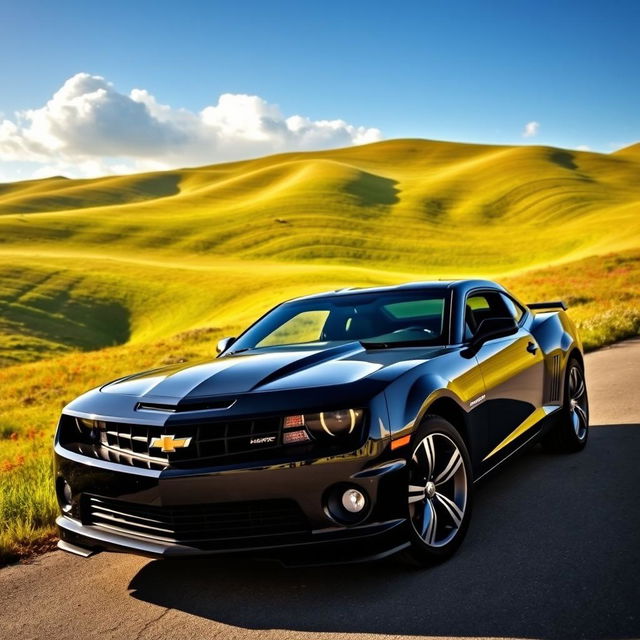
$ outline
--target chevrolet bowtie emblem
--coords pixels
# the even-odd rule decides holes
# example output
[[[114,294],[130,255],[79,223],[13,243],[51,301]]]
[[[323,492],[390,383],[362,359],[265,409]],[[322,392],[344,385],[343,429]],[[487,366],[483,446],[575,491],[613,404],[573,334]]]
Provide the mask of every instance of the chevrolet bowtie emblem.
[[[175,452],[177,448],[184,448],[189,446],[191,441],[191,437],[183,438],[177,438],[172,435],[164,435],[157,438],[153,438],[151,441],[150,448],[160,448],[162,452],[169,453]]]

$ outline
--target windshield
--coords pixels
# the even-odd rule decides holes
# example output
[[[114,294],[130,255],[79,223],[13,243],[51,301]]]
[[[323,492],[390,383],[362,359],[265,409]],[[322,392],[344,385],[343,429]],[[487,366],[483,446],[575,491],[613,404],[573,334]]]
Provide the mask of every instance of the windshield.
[[[229,351],[236,353],[242,350],[290,345],[309,345],[324,346],[353,341],[390,346],[401,346],[405,344],[444,344],[447,338],[445,334],[448,291],[440,289],[343,295],[297,301],[282,304],[267,314],[240,337]]]

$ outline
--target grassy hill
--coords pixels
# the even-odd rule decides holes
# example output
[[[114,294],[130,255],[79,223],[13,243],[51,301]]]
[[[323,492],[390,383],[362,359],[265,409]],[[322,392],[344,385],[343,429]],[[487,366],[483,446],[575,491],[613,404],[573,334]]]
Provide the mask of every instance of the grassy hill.
[[[525,300],[565,298],[589,349],[639,332],[640,328],[640,145],[634,145],[610,155],[533,146],[518,147],[458,144],[420,140],[394,140],[370,145],[321,152],[288,154],[208,167],[86,180],[55,178],[0,185],[0,455],[0,563],[41,542],[50,531],[55,509],[50,476],[50,436],[61,407],[79,392],[119,375],[160,364],[212,356],[216,338],[235,333],[277,301],[296,295],[340,287],[465,275],[497,277]]]
[[[323,263],[330,261],[395,269],[406,267],[434,271],[481,269],[496,273],[590,255],[595,251],[630,248],[630,231],[640,231],[636,206],[640,197],[640,161],[633,152],[607,155],[542,147],[501,147],[412,140],[397,140],[332,151],[286,154],[237,163],[162,173],[73,181],[60,178],[7,185],[0,192],[0,236],[11,245],[44,248],[51,246],[77,249],[109,243],[109,250],[184,253],[210,256]],[[497,246],[494,239],[496,227],[508,243]]]
[[[640,159],[640,142],[639,142],[620,149],[619,149],[611,154],[613,155],[621,157],[635,158],[636,160]]]
[[[640,155],[631,148],[609,155],[532,146],[516,147],[460,144],[419,140],[394,140],[364,146],[313,153],[294,153],[201,168],[84,180],[57,178],[0,185],[0,364],[23,362],[75,350],[157,339],[198,326],[243,323],[283,296],[354,283],[385,282],[450,275],[500,275],[636,247],[640,236]]]

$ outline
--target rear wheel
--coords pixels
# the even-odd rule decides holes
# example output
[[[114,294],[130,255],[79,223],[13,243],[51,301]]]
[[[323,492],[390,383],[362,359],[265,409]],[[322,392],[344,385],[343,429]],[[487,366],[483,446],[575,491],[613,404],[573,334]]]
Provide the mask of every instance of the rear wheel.
[[[441,562],[449,558],[461,544],[467,529],[471,513],[472,489],[471,464],[466,446],[456,429],[447,421],[437,416],[428,416],[415,435],[408,463],[408,488],[407,493],[409,526],[411,547],[402,555],[414,565],[427,566]]]
[[[569,361],[565,378],[564,401],[559,423],[544,438],[542,442],[545,449],[553,452],[568,453],[580,451],[585,447],[588,438],[589,422],[589,412],[587,391],[583,367],[577,359],[573,357]]]

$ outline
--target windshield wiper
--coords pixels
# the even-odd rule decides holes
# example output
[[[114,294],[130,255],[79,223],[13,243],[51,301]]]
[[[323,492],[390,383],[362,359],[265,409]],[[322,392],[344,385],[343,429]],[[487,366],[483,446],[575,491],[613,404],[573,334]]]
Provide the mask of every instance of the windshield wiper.
[[[249,348],[244,348],[236,350],[231,350],[227,352],[226,351],[226,355],[234,355],[251,350],[251,348],[247,347]]]

